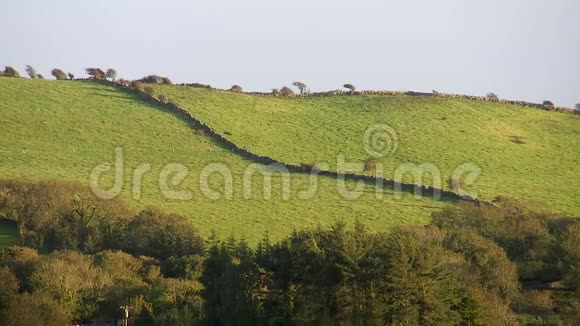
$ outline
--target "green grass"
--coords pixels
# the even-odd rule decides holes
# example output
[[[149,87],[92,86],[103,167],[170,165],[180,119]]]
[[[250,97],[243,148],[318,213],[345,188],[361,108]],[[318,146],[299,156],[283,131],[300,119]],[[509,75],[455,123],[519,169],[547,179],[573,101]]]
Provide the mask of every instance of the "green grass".
[[[17,244],[18,242],[17,229],[15,223],[6,220],[0,219],[0,250]]]
[[[252,197],[246,200],[243,195],[243,172],[252,163],[219,146],[207,136],[198,135],[192,126],[160,107],[142,101],[138,96],[113,87],[85,81],[61,81],[0,78],[0,178],[20,178],[32,180],[51,179],[63,179],[88,184],[91,170],[101,162],[113,162],[115,147],[124,148],[124,186],[121,196],[137,209],[153,206],[189,217],[206,236],[213,229],[222,236],[245,236],[251,243],[260,238],[267,230],[275,239],[288,235],[292,230],[331,224],[338,218],[350,222],[358,218],[374,229],[385,229],[396,225],[427,223],[432,212],[446,206],[448,202],[419,198],[406,194],[400,199],[393,198],[392,192],[387,191],[383,199],[376,199],[374,187],[368,184],[362,196],[356,200],[343,199],[338,192],[335,178],[319,177],[319,189],[313,199],[305,200],[297,199],[298,191],[307,189],[310,180],[307,174],[291,174],[291,199],[282,200],[281,177],[274,175],[272,199],[262,199],[260,177],[255,177]],[[210,200],[200,191],[199,179],[202,169],[210,163],[221,163],[230,169],[233,177],[233,195],[231,199]],[[190,190],[193,198],[186,201],[165,199],[159,188],[159,174],[167,163],[181,163],[190,170],[182,183],[171,187],[175,190]],[[143,163],[151,164],[151,170],[144,175],[142,199],[132,199],[133,170]],[[217,175],[209,179],[213,189],[223,189],[223,183]],[[108,173],[108,183],[112,178],[112,173]]]
[[[376,124],[386,124],[397,130],[398,146],[394,153],[379,160],[384,166],[386,178],[394,178],[396,168],[405,163],[432,163],[442,172],[442,186],[448,188],[447,181],[456,167],[468,161],[481,168],[481,175],[468,191],[478,193],[479,197],[488,200],[500,195],[507,195],[526,201],[538,202],[567,214],[580,214],[580,181],[580,116],[566,113],[550,112],[510,105],[458,99],[397,96],[346,96],[299,98],[287,99],[255,96],[188,87],[158,86],[157,91],[189,110],[198,118],[219,131],[225,133],[230,140],[249,150],[287,163],[322,162],[330,164],[331,169],[336,168],[336,155],[344,155],[349,162],[363,162],[370,158],[363,146],[363,137],[366,129]],[[406,175],[401,179],[406,182],[414,182],[412,175]],[[432,184],[432,179],[426,178],[423,184]]]

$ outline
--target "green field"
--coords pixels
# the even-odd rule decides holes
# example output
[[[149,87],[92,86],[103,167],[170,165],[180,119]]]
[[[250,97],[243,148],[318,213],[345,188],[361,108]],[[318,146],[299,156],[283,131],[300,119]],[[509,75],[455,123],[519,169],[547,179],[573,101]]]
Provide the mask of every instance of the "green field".
[[[363,145],[365,130],[376,124],[385,124],[397,131],[398,145],[395,152],[378,160],[384,167],[386,178],[394,178],[396,169],[403,163],[433,163],[442,174],[442,186],[448,188],[448,181],[457,166],[468,161],[481,169],[481,176],[468,189],[487,200],[503,195],[540,203],[566,214],[580,215],[580,202],[577,195],[580,191],[580,116],[566,113],[551,112],[512,105],[477,101],[436,97],[384,96],[346,96],[291,98],[260,97],[251,95],[181,86],[157,86],[157,93],[165,95],[240,146],[261,155],[267,155],[285,163],[324,162],[336,169],[337,155],[344,155],[349,162],[363,162],[370,158]],[[417,182],[409,173],[401,177],[404,182]],[[425,178],[423,184],[431,184],[433,179]]]
[[[282,198],[282,179],[278,173],[273,176],[271,199],[265,199],[262,193],[262,177],[255,175],[251,188],[252,192],[249,199],[244,198],[243,173],[251,162],[221,147],[208,137],[196,132],[195,128],[161,107],[144,102],[140,97],[117,88],[87,81],[61,81],[0,78],[0,178],[13,178],[34,180],[61,179],[88,184],[92,169],[103,162],[113,162],[115,148],[122,147],[124,157],[124,181],[121,196],[136,209],[152,206],[188,217],[206,236],[212,229],[222,236],[245,236],[251,243],[260,238],[267,230],[275,240],[287,235],[293,230],[331,224],[338,218],[352,223],[357,217],[372,229],[385,229],[396,225],[426,223],[431,213],[450,203],[405,194],[399,199],[394,198],[392,191],[386,191],[383,198],[377,200],[373,184],[365,186],[362,196],[356,200],[347,199],[340,195],[334,178],[320,176],[318,190],[312,199],[298,199],[298,193],[309,188],[310,178],[308,174],[290,174],[291,190],[288,201]],[[212,163],[224,164],[231,171],[233,182],[232,199],[209,199],[200,189],[200,174],[203,168]],[[171,190],[191,192],[191,200],[166,199],[159,187],[160,171],[169,163],[183,164],[190,172],[180,184],[170,184]],[[143,163],[151,164],[151,170],[144,174],[141,199],[133,199],[133,171]],[[215,190],[224,189],[222,177],[214,174],[209,180],[210,187]],[[113,172],[108,172],[104,184],[111,184]],[[268,171],[269,167],[259,166],[259,170]],[[349,187],[354,187],[354,182],[348,182]]]

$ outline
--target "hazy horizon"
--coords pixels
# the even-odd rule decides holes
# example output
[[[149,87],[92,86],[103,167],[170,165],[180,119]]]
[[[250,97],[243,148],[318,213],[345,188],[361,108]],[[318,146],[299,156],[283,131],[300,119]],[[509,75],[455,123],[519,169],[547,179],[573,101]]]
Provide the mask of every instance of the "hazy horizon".
[[[224,89],[238,83],[246,90],[267,91],[303,80],[313,91],[339,89],[345,83],[352,83],[359,89],[376,89],[430,91],[482,95],[492,91],[504,98],[534,101],[552,100],[557,105],[572,106],[580,100],[580,4],[574,0],[540,1],[488,1],[475,4],[457,0],[433,1],[314,1],[299,0],[291,2],[221,0],[199,3],[184,1],[104,1],[88,4],[71,0],[50,2],[25,0],[1,5],[0,40],[3,47],[0,57],[0,66],[12,65],[24,75],[24,67],[29,64],[49,79],[51,69],[57,67],[81,77],[86,67],[116,68],[121,78],[136,79],[152,73],[167,76],[175,82],[201,82]]]

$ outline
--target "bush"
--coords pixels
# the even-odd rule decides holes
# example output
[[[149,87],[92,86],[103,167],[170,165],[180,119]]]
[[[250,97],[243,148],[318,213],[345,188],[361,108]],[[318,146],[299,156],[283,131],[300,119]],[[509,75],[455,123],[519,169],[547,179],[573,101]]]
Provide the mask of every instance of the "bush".
[[[171,85],[173,84],[169,78],[156,75],[149,75],[144,77],[139,80],[140,81],[144,83],[158,84]]]
[[[235,92],[243,92],[243,90],[241,86],[237,85],[233,85],[230,89],[230,91]]]
[[[106,77],[110,78],[113,82],[117,76],[117,71],[115,69],[111,68],[108,68],[106,72]]]
[[[106,75],[100,68],[86,68],[85,70],[86,72],[92,79],[101,80],[105,79]]]
[[[365,171],[369,171],[373,173],[373,174],[376,173],[376,169],[378,161],[374,159],[368,159],[365,161],[365,165],[364,167]]]
[[[161,95],[158,96],[158,100],[163,103],[166,103],[167,102],[167,98],[166,96],[161,94]]]
[[[69,72],[68,75],[68,76],[70,80],[74,80],[74,76],[75,78],[74,74],[73,74]]]
[[[350,84],[346,83],[348,84],[344,84],[343,87],[348,89],[352,92],[354,92],[356,89],[354,85]]]
[[[314,163],[304,163],[304,162],[299,165],[305,170],[311,172],[316,172],[320,171],[319,167]]]
[[[486,98],[490,100],[499,100],[499,98],[496,94],[492,92],[488,92],[486,95]]]
[[[44,79],[44,76],[40,74],[37,74],[37,78],[40,79]]]
[[[150,96],[154,96],[155,92],[155,91],[152,87],[148,86],[147,86],[143,88],[143,92]]]
[[[276,88],[273,88],[271,91],[272,94],[278,96],[280,94],[280,90]]]
[[[32,66],[28,65],[26,67],[26,72],[31,79],[35,79],[37,78],[37,74],[35,70]]]
[[[546,100],[542,102],[542,105],[545,107],[553,108],[554,107],[554,103],[553,102],[549,100]]]
[[[575,109],[580,111],[580,103],[578,103],[575,105]]]
[[[131,87],[135,90],[139,92],[143,92],[144,91],[144,87],[142,82],[138,81],[135,81],[131,82]]]
[[[293,96],[294,94],[294,92],[289,87],[283,86],[285,87],[281,88],[279,93],[281,96],[286,97]]]
[[[17,70],[10,66],[5,66],[5,69],[2,73],[3,76],[12,77],[14,77],[19,78],[20,76],[19,72]]]
[[[162,84],[165,85],[173,85],[172,81],[168,78],[166,77],[162,77]]]
[[[58,80],[64,80],[68,79],[67,75],[63,70],[56,68],[54,68],[51,72],[52,75]]]

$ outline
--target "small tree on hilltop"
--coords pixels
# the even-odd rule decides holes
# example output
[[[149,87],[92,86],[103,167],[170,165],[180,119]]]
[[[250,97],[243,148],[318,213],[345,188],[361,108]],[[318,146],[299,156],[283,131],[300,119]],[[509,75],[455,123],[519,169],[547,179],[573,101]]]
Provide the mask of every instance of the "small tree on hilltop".
[[[73,74],[69,72],[68,75],[68,76],[70,80],[74,80],[74,76],[75,78],[74,74]]]
[[[164,85],[171,85],[173,84],[171,80],[167,77],[162,77],[161,82]]]
[[[35,70],[32,66],[28,65],[26,67],[26,72],[31,79],[35,79],[37,78],[37,74]]]
[[[488,92],[486,95],[486,98],[490,100],[499,100],[499,98],[496,94],[492,92]]]
[[[578,103],[575,105],[575,109],[580,111],[580,103]]]
[[[553,102],[549,100],[546,100],[542,102],[542,105],[545,107],[553,108],[554,107],[554,103]]]
[[[278,96],[280,94],[280,90],[276,88],[273,88],[271,91],[272,94],[276,96]]]
[[[40,79],[44,79],[44,76],[41,74],[37,74],[37,78]]]
[[[343,87],[350,90],[351,93],[355,91],[356,89],[354,85],[350,84],[344,84]]]
[[[105,79],[106,75],[100,68],[86,68],[85,70],[86,72],[92,79],[101,80]]]
[[[67,75],[63,70],[56,68],[52,70],[51,73],[57,80],[65,80],[67,79]]]
[[[294,86],[298,88],[301,95],[307,93],[307,85],[301,82],[297,81],[293,83],[293,87]]]
[[[17,70],[10,66],[5,66],[5,69],[2,75],[10,77],[14,77],[19,78],[20,76],[19,72]]]
[[[237,85],[233,85],[230,89],[230,91],[235,92],[242,92],[243,90],[241,86]]]
[[[282,96],[286,97],[293,96],[294,94],[294,92],[289,87],[283,86],[285,87],[281,88],[279,94]]]
[[[111,68],[108,68],[106,72],[106,77],[111,79],[112,81],[116,81],[115,80],[117,76],[117,71],[115,69]]]

